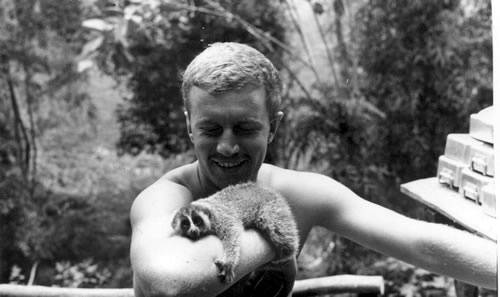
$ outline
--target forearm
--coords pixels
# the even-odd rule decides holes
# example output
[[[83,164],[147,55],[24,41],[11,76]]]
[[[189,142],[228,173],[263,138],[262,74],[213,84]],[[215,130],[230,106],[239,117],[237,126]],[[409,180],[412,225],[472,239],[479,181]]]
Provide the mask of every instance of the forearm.
[[[495,242],[443,225],[424,223],[429,224],[428,233],[418,246],[418,250],[420,257],[415,264],[432,271],[443,274],[468,283],[491,289],[497,289],[497,247]]]
[[[487,288],[496,288],[496,278],[497,272],[496,259],[496,243],[491,241],[445,225],[426,222],[409,218],[379,206],[353,199],[354,209],[358,210],[359,215],[352,215],[342,218],[342,214],[339,214],[340,220],[331,220],[328,226],[339,233],[365,246],[425,269],[457,279],[468,283]]]
[[[172,236],[155,245],[146,249],[140,244],[134,248],[134,241],[131,250],[131,258],[135,279],[134,286],[138,286],[145,296],[214,296],[228,288],[231,284],[224,284],[219,281],[214,260],[222,255],[222,246],[220,240],[213,236],[194,241],[178,236]],[[241,256],[240,261],[236,268],[236,281],[240,278],[271,260],[274,255],[269,245],[257,232],[250,230],[244,232],[241,239]]]

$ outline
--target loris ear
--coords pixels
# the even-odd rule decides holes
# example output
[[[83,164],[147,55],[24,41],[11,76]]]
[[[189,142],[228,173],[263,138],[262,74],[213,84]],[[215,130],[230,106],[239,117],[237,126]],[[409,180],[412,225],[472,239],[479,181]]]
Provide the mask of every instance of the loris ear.
[[[209,221],[211,221],[214,217],[212,213],[209,208],[203,205],[197,205],[197,207],[200,211],[206,218]]]
[[[188,111],[186,110],[184,110],[185,120],[186,120],[186,124],[188,135],[191,141],[192,143],[193,141],[193,135],[190,122],[190,116]]]
[[[270,131],[268,139],[268,143],[271,143],[273,140],[276,134],[280,123],[284,115],[285,114],[281,111],[278,111],[273,117],[271,120],[270,125]]]
[[[181,215],[182,215],[180,210],[178,211],[177,211],[172,220],[171,225],[172,229],[174,229],[176,231],[180,230],[180,225]]]

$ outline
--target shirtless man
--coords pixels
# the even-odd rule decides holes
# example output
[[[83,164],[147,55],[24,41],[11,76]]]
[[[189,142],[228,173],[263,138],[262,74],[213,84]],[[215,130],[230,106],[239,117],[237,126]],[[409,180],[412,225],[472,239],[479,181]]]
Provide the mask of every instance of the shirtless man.
[[[194,59],[185,71],[182,88],[186,111],[186,118],[189,136],[194,146],[197,161],[172,170],[142,192],[135,200],[131,209],[132,236],[131,258],[136,296],[215,296],[229,287],[219,281],[213,260],[222,255],[222,245],[216,237],[210,236],[194,241],[174,234],[169,224],[176,210],[194,200],[208,196],[229,185],[250,180],[281,193],[288,201],[296,219],[302,246],[313,226],[321,226],[371,249],[440,274],[483,287],[496,289],[496,243],[447,226],[412,219],[361,198],[346,187],[329,177],[315,173],[294,171],[263,163],[268,144],[272,141],[283,114],[279,109],[281,85],[278,74],[269,60],[253,48],[235,43],[218,43],[209,47]],[[274,255],[271,246],[256,231],[246,230],[242,237],[240,262],[236,269],[236,280],[271,261]],[[283,278],[293,281],[294,267],[293,263],[283,268]]]

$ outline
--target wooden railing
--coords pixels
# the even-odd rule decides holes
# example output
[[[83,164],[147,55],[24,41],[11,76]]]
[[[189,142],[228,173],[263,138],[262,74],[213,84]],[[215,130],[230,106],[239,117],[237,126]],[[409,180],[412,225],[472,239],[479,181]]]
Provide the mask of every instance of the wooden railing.
[[[293,296],[312,296],[324,294],[347,293],[369,294],[375,296],[379,296],[384,294],[384,280],[382,276],[371,276],[349,275],[337,275],[332,276],[300,280],[296,280],[293,290]]]
[[[324,294],[345,293],[357,293],[370,294],[375,296],[384,294],[384,279],[380,276],[341,275],[322,277],[296,281],[293,290],[293,296],[308,296]],[[83,288],[69,288],[38,286],[28,286],[8,284],[0,284],[0,296],[3,297],[134,297],[133,289],[126,288],[124,289]]]

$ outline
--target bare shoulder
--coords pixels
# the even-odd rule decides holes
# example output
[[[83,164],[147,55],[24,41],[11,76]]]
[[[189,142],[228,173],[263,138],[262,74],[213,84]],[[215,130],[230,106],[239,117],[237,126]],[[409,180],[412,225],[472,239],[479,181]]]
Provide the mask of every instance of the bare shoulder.
[[[301,201],[305,203],[313,203],[320,202],[321,197],[328,196],[331,200],[338,195],[342,195],[342,193],[347,188],[330,177],[318,173],[280,168],[280,167],[268,164],[263,164],[259,178],[261,178],[263,184],[272,188],[278,191],[290,199]]]
[[[187,177],[191,170],[192,164],[188,164],[174,169],[168,172],[142,191],[136,198],[133,203],[130,211],[130,215],[132,226],[136,226],[138,222],[142,222],[146,220],[154,220],[160,218],[170,217],[171,213],[177,209],[187,204],[192,201],[192,196],[189,187],[189,181]]]
[[[290,205],[295,216],[300,229],[306,232],[315,225],[324,225],[325,217],[329,217],[334,213],[338,213],[342,207],[343,201],[347,200],[346,198],[354,194],[340,183],[329,177],[321,174],[311,172],[299,171],[281,168],[270,164],[263,164],[258,181],[262,185],[267,186],[277,191],[283,195]]]
[[[165,174],[160,179],[160,180],[164,179],[184,186],[189,189],[191,182],[192,176],[193,176],[196,170],[196,162],[186,164],[178,167],[171,170]]]

